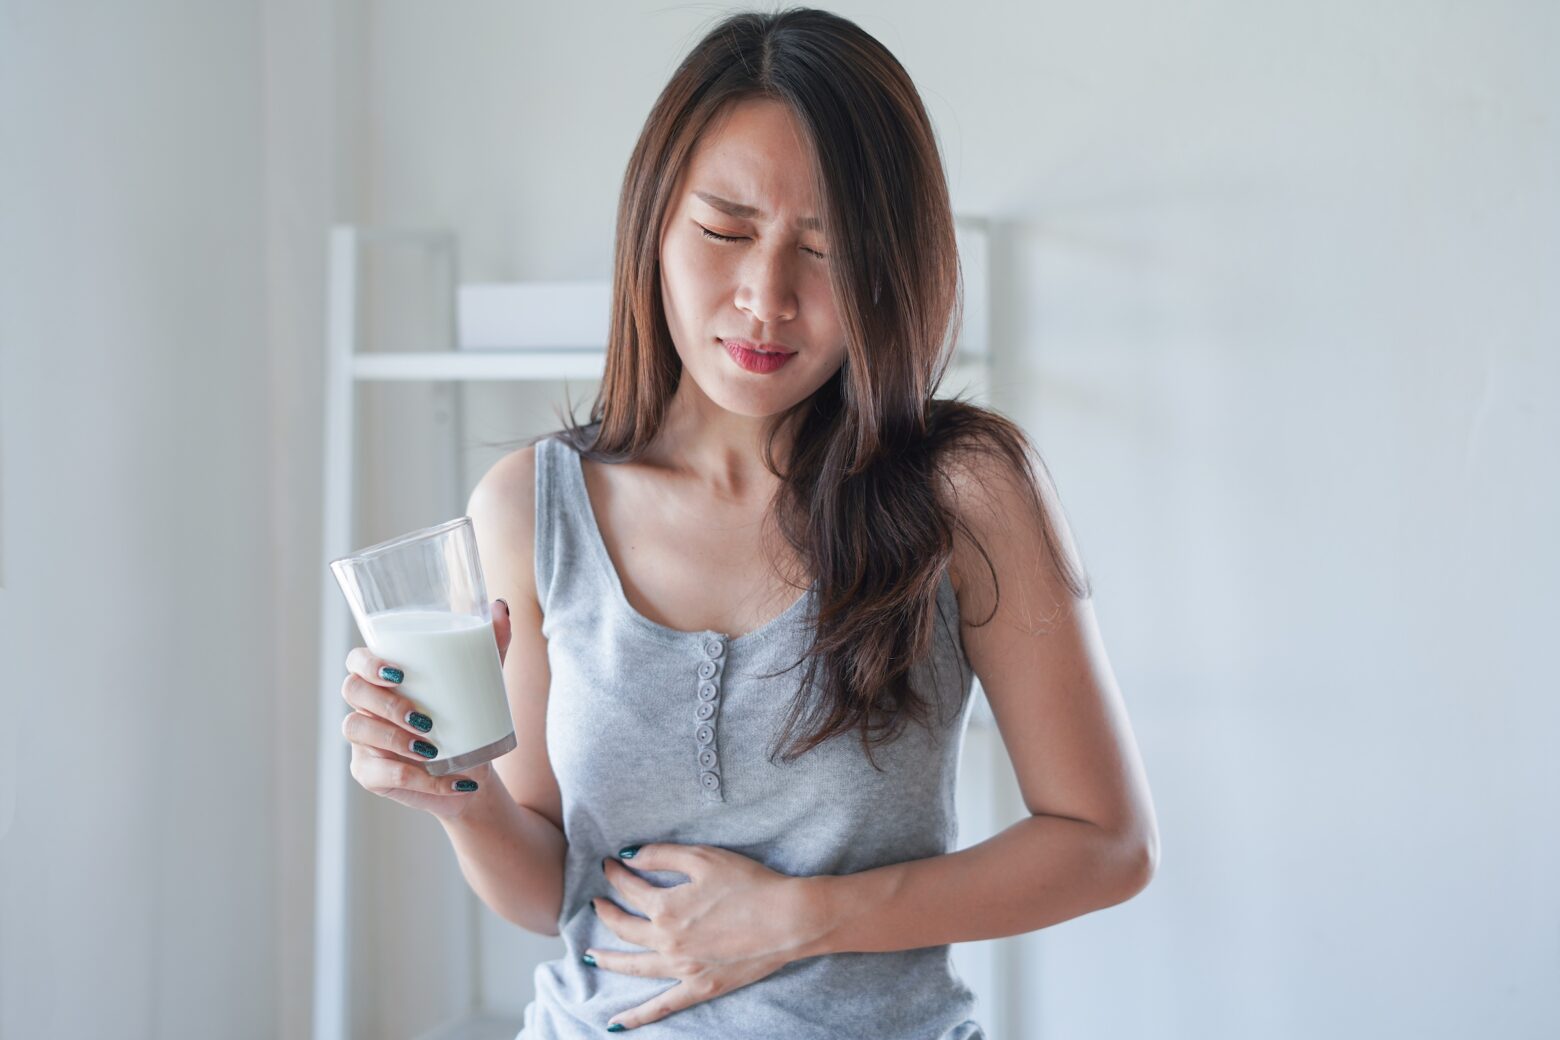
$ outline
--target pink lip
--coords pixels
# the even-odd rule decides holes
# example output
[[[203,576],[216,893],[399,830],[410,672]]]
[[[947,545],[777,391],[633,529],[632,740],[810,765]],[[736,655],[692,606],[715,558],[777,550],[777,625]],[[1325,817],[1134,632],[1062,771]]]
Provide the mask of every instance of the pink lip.
[[[732,340],[723,342],[723,346],[730,358],[744,370],[759,374],[767,374],[775,372],[788,363],[794,352],[760,353],[744,345],[745,341]]]
[[[781,344],[775,343],[757,343],[743,339],[727,339],[722,341],[730,345],[740,347],[752,351],[764,351],[774,353],[780,353],[791,354],[796,352]]]

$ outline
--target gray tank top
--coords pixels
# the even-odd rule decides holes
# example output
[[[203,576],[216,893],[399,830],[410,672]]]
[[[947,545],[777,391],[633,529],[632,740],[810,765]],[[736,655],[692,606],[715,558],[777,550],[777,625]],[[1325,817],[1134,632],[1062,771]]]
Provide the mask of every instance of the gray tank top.
[[[789,764],[768,757],[806,664],[771,679],[758,676],[790,668],[804,652],[815,590],[811,588],[776,618],[747,634],[675,630],[648,619],[629,605],[590,506],[579,454],[555,435],[536,441],[535,572],[551,676],[545,727],[548,753],[559,784],[567,849],[559,927],[566,955],[535,968],[535,993],[517,1040],[582,1040],[602,1036],[609,1017],[641,1005],[676,981],[630,976],[581,963],[586,947],[642,951],[611,932],[592,910],[589,900],[603,896],[644,917],[607,883],[599,862],[627,845],[661,842],[713,845],[740,853],[786,875],[846,874],[951,852],[956,847],[955,785],[974,677],[959,641],[957,600],[946,572],[939,587],[935,651],[914,673],[917,691],[935,698],[929,726],[908,721],[896,740],[872,749],[881,773],[868,764],[856,730],[829,740]],[[829,954],[792,962],[764,979],[640,1027],[650,1036],[683,1038],[782,1037],[788,1040],[983,1040],[971,991],[956,974],[947,944],[903,951]],[[661,887],[687,882],[687,875],[669,871],[638,871]]]

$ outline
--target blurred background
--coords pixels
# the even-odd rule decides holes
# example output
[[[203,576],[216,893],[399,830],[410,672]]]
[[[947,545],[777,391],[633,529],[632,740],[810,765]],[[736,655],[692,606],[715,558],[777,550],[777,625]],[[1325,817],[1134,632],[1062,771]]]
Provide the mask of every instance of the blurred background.
[[[1021,937],[955,947],[990,1039],[1560,1036],[1560,686],[1555,677],[1560,515],[1560,5],[1539,1],[929,3],[923,0],[830,4],[882,40],[917,81],[941,140],[956,211],[988,221],[992,404],[1027,428],[1051,469],[1096,588],[1095,607],[1152,784],[1164,852],[1156,880],[1135,900]],[[0,1038],[313,1037],[317,941],[348,950],[342,1017],[352,1038],[514,1036],[536,965],[562,946],[500,921],[468,891],[438,822],[351,786],[346,934],[326,935],[316,911],[317,807],[348,761],[340,730],[324,734],[321,666],[328,239],[332,226],[438,229],[454,234],[463,282],[608,279],[623,166],[657,91],[726,5],[392,0],[0,0],[0,711]],[[567,393],[582,417],[595,385],[577,379],[522,382],[381,381],[356,387],[353,548],[451,517],[505,443],[552,428]],[[448,349],[448,318],[424,253],[390,247],[363,252],[360,289],[362,349],[392,353]],[[960,796],[967,845],[1019,818],[999,740],[972,726]]]

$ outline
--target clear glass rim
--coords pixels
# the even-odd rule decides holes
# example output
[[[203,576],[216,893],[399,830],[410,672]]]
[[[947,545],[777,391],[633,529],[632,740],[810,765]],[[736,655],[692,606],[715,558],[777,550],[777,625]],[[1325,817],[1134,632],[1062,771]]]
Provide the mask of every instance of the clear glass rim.
[[[470,517],[464,515],[434,526],[403,534],[360,550],[354,553],[330,561],[330,566],[334,567],[338,564],[348,564],[364,560],[409,543],[430,539],[462,525],[470,523]]]

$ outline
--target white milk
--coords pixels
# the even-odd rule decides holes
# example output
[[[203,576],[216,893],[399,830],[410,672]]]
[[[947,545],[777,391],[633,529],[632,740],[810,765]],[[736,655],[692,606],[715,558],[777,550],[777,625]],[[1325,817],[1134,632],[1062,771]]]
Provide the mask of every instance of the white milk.
[[[475,616],[423,609],[387,611],[369,616],[365,635],[370,651],[405,672],[403,682],[394,687],[433,719],[433,727],[423,738],[438,747],[438,757],[426,761],[430,774],[439,775],[476,765],[478,761],[449,762],[501,742],[505,742],[479,761],[496,757],[514,747],[514,730],[505,690],[493,624]]]

